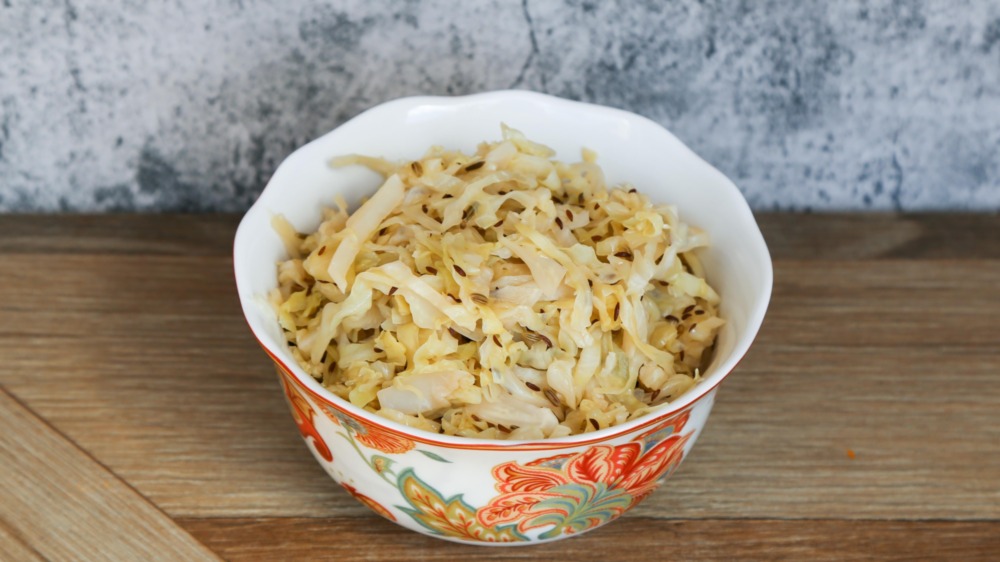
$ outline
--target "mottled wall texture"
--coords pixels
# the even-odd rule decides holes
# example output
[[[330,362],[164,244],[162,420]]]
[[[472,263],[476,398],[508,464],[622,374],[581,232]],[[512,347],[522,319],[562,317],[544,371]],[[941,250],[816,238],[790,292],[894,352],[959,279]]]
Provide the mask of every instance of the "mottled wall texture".
[[[256,2],[252,0],[0,0],[0,211],[241,211],[250,205],[276,166],[290,151],[372,105],[412,94],[458,94],[519,87],[632,110],[662,123],[733,179],[756,209],[821,210],[844,209],[1000,209],[1000,3],[996,0],[744,1],[444,0]]]

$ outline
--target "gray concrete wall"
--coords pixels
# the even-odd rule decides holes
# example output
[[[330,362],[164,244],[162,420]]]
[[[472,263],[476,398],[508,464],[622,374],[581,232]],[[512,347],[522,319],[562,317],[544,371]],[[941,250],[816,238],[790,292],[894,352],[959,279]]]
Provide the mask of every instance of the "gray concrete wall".
[[[407,94],[465,94],[502,88],[525,88],[632,110],[662,123],[737,182],[755,209],[1000,209],[1000,2],[993,0],[752,1],[612,2],[576,0],[257,2],[250,0],[97,1],[93,0],[0,0],[0,211],[245,210],[279,161],[292,150],[372,105]]]

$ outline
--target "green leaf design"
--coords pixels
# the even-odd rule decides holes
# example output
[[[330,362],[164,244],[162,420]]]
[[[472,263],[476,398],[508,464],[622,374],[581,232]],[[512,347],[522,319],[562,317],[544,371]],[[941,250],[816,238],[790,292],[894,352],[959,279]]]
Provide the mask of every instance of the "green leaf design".
[[[616,518],[626,511],[633,501],[632,496],[620,489],[608,488],[605,483],[587,484],[572,483],[554,487],[548,492],[557,495],[546,499],[532,506],[530,512],[539,514],[531,518],[530,527],[538,527],[552,524],[553,528],[541,534],[539,538],[546,539],[555,538],[565,533],[579,533],[602,525]]]
[[[370,465],[377,473],[393,474],[392,466],[396,462],[388,457],[375,454],[371,456]]]
[[[487,527],[481,524],[476,517],[476,510],[465,502],[461,494],[445,499],[434,489],[421,480],[414,472],[412,468],[408,468],[400,473],[397,483],[399,490],[410,506],[396,506],[422,526],[439,535],[470,541],[485,542],[519,542],[529,540],[513,525]]]
[[[418,451],[427,457],[433,460],[440,462],[446,463],[450,463],[452,462],[432,452],[420,449]]]

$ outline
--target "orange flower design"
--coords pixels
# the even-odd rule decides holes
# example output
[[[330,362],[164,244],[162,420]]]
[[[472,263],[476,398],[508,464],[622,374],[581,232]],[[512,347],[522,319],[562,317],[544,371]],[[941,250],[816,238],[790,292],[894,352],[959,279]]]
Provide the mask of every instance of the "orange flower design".
[[[343,426],[353,437],[358,443],[386,454],[402,454],[415,448],[415,442],[409,438],[368,422],[349,416],[330,406],[322,405],[323,410],[331,420]]]
[[[387,454],[401,454],[413,449],[415,445],[413,441],[407,438],[385,430],[379,427],[362,422],[361,425],[365,427],[365,433],[356,433],[356,438],[358,442],[366,446]]]
[[[341,486],[356,499],[361,503],[371,509],[378,514],[391,521],[395,522],[397,518],[383,506],[371,498],[358,492],[356,488],[345,483]]]
[[[598,445],[581,452],[540,459],[526,464],[511,462],[496,466],[493,471],[499,494],[477,512],[477,519],[487,527],[520,520],[517,528],[522,532],[547,525],[556,525],[542,536],[550,538],[561,533],[582,532],[612,520],[649,495],[656,487],[659,481],[679,464],[683,457],[685,445],[692,435],[679,434],[687,419],[686,413],[665,421],[636,440],[618,446]]]
[[[333,462],[332,453],[320,435],[314,424],[315,411],[309,403],[295,387],[295,382],[285,373],[279,369],[279,379],[292,412],[293,418],[301,434],[307,441],[311,438],[315,449],[326,462]]]

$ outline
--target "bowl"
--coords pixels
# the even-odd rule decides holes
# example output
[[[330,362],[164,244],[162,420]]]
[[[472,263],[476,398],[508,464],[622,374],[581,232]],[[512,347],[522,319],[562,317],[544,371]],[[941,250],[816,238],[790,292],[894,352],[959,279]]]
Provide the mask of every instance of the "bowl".
[[[772,271],[768,250],[748,206],[736,186],[657,123],[628,112],[524,91],[502,91],[459,97],[409,97],[376,106],[291,154],[278,168],[257,201],[244,216],[234,240],[234,267],[240,301],[250,329],[273,361],[293,417],[311,452],[330,476],[359,501],[383,517],[412,530],[451,541],[479,544],[532,544],[574,536],[614,520],[649,495],[683,460],[704,428],[719,385],[748,350],[762,322],[770,298]],[[353,206],[380,186],[381,177],[360,167],[332,169],[327,162],[336,155],[357,153],[402,160],[420,157],[432,144],[472,152],[480,141],[499,139],[501,121],[556,150],[558,160],[577,161],[583,146],[597,151],[609,185],[628,181],[656,202],[676,204],[682,220],[708,231],[712,245],[700,254],[710,281],[722,297],[720,315],[727,320],[717,339],[713,360],[699,384],[665,407],[624,424],[581,435],[537,441],[506,441],[455,437],[416,430],[360,409],[331,393],[300,368],[290,353],[266,294],[277,285],[276,264],[288,256],[270,221],[280,213],[301,232],[314,231],[321,219],[321,208],[331,206],[339,193]]]

